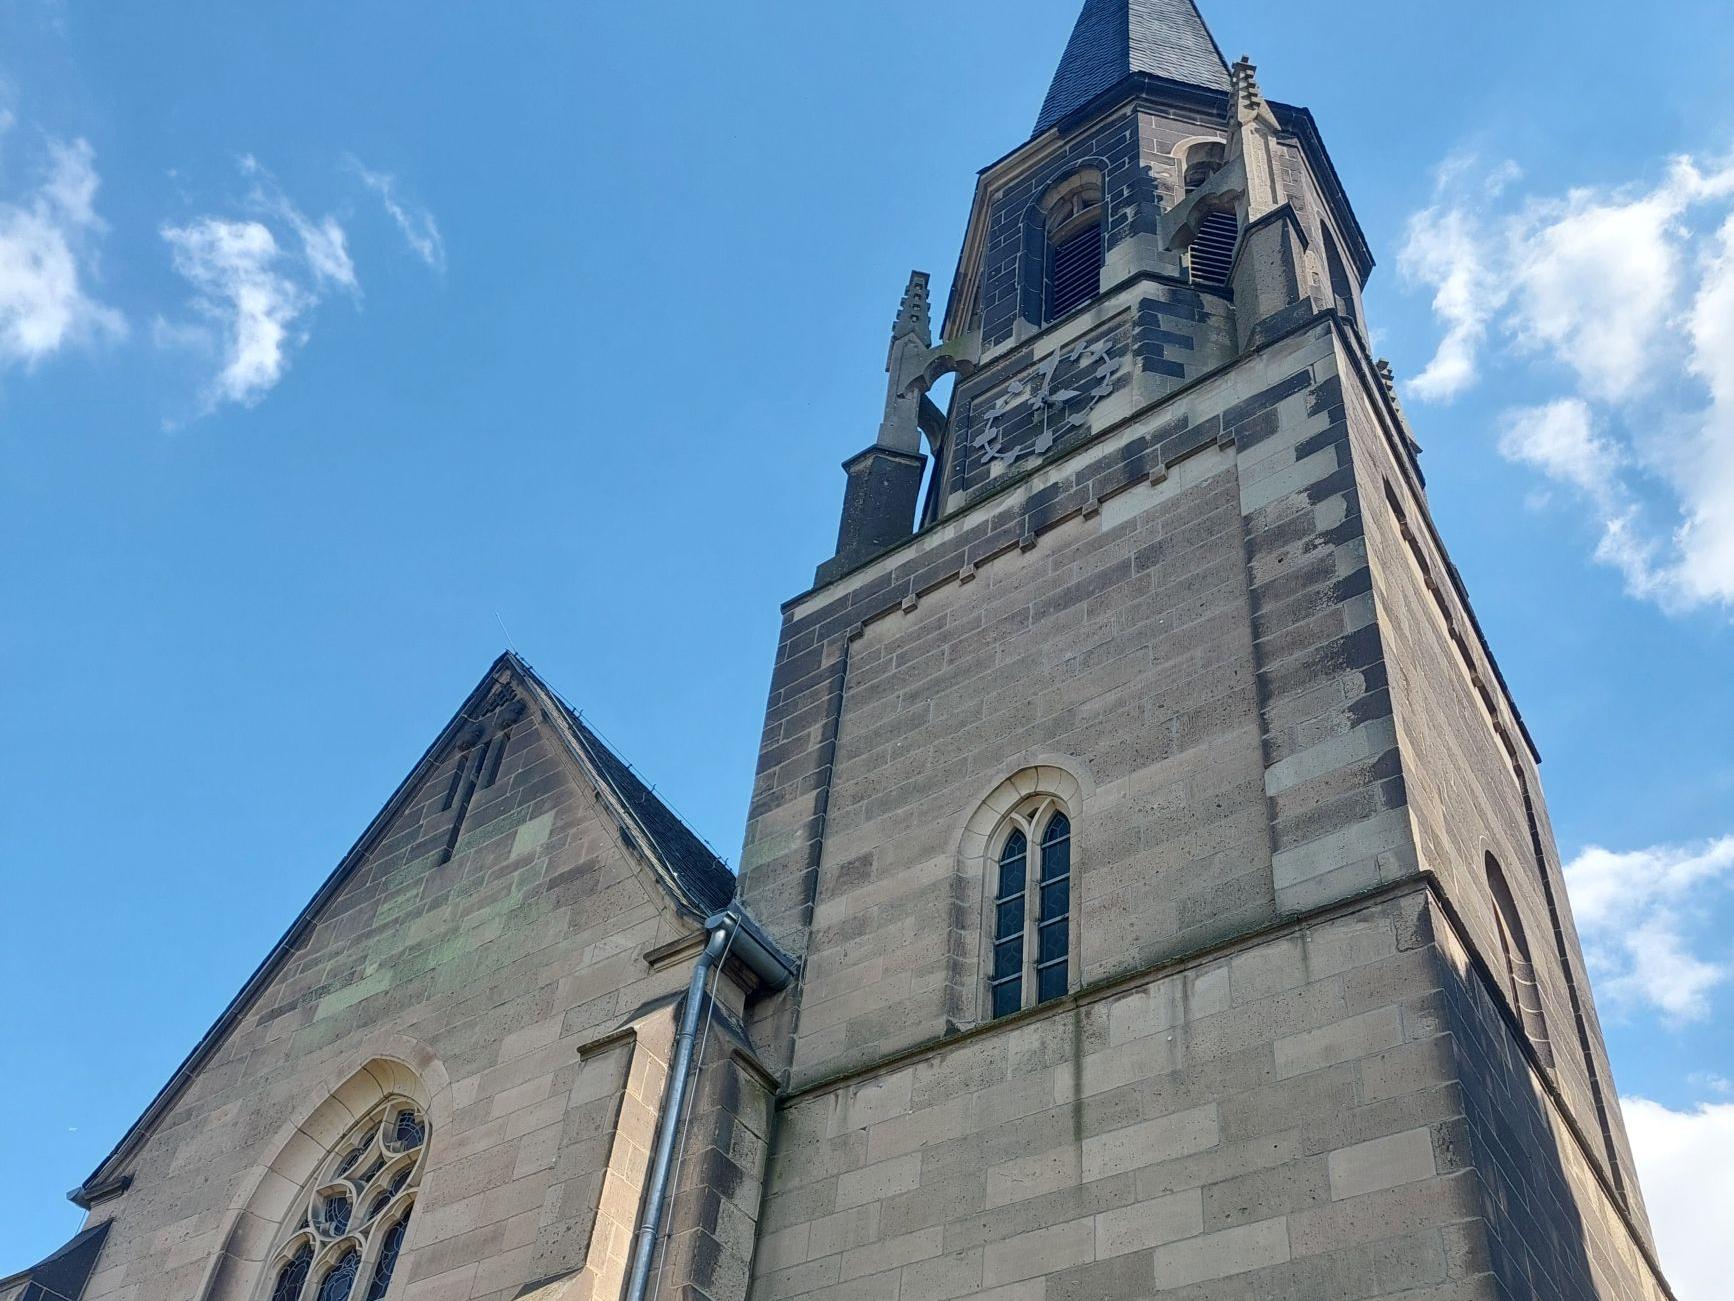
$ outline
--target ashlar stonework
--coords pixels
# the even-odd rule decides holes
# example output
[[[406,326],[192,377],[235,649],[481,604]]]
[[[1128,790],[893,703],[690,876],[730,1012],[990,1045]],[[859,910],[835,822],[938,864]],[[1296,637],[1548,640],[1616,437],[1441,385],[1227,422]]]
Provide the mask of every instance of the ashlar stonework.
[[[1538,756],[1432,521],[1415,438],[1367,338],[1360,295],[1373,261],[1310,113],[1266,99],[1251,63],[1226,63],[1191,0],[1088,0],[1032,138],[981,173],[937,343],[926,274],[912,276],[894,325],[877,439],[850,460],[837,551],[784,610],[738,880],[519,658],[498,661],[253,980],[74,1199],[90,1212],[85,1229],[47,1262],[0,1282],[0,1301],[613,1301],[647,1295],[710,1301],[1130,1301],[1135,1298],[1654,1301],[1671,1295],[1660,1273],[1539,782]],[[401,1110],[423,1126],[411,1181],[342,1154],[357,1131]],[[695,1048],[690,1108],[671,1116],[683,1042]],[[729,942],[702,999],[687,984],[720,935]],[[640,1242],[657,1247],[643,1294],[629,1280]]]

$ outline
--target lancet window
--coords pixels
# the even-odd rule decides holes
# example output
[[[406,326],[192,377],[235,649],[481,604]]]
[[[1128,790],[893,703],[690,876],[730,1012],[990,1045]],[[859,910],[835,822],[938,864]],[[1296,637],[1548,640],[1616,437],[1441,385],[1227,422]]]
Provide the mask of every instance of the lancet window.
[[[1071,922],[1072,842],[1070,818],[1052,797],[1039,796],[1013,811],[1002,829],[994,862],[988,989],[990,1014],[997,1018],[1063,996],[1069,990],[1071,966]]]

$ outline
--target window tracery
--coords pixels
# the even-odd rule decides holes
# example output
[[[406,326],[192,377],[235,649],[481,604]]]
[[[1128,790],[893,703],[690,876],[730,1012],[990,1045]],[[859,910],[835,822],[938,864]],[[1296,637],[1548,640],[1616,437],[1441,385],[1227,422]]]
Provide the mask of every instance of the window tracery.
[[[992,945],[988,976],[989,1012],[995,1019],[1068,993],[1071,967],[1071,822],[1055,798],[1043,794],[1025,801],[1007,817],[995,862]]]
[[[425,1159],[428,1131],[425,1117],[415,1104],[400,1096],[379,1103],[335,1146],[303,1195],[296,1226],[279,1247],[267,1274],[263,1301],[384,1301],[401,1251]],[[357,1280],[367,1279],[365,1298],[357,1294]]]

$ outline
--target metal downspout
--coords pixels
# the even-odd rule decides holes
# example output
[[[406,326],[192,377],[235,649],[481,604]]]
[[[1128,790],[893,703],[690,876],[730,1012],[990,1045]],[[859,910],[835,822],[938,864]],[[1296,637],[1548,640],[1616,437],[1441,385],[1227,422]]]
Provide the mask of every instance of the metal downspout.
[[[623,1301],[644,1301],[663,1221],[671,1169],[684,1126],[694,1048],[712,969],[731,955],[751,972],[762,991],[775,992],[789,987],[797,973],[795,962],[775,944],[737,902],[704,922],[710,936],[693,969],[675,1045],[669,1083],[646,1189],[642,1223],[635,1236],[631,1269]]]
[[[727,950],[736,926],[734,915],[725,915],[710,933],[709,939],[693,968],[671,1066],[670,1080],[646,1191],[643,1217],[634,1245],[632,1264],[624,1301],[644,1301],[663,1219],[669,1175],[687,1100],[692,1054],[711,970]]]

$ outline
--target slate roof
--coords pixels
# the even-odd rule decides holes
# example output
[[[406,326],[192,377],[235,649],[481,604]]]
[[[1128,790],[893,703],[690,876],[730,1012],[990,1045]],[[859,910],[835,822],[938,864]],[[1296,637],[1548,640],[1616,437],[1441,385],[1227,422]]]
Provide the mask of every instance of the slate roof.
[[[24,1281],[16,1301],[78,1301],[89,1281],[112,1223],[110,1219],[85,1228],[40,1263],[20,1273],[0,1279],[0,1288]]]
[[[1227,65],[1193,0],[1086,0],[1034,128],[1037,135],[1134,72],[1149,74],[1226,93],[1231,88]]]
[[[567,720],[595,770],[605,780],[651,840],[658,857],[666,864],[684,890],[708,915],[722,911],[734,897],[737,879],[723,861],[636,775],[632,768],[609,748],[568,704],[549,691],[565,712]],[[529,668],[519,662],[523,672],[533,677]]]

